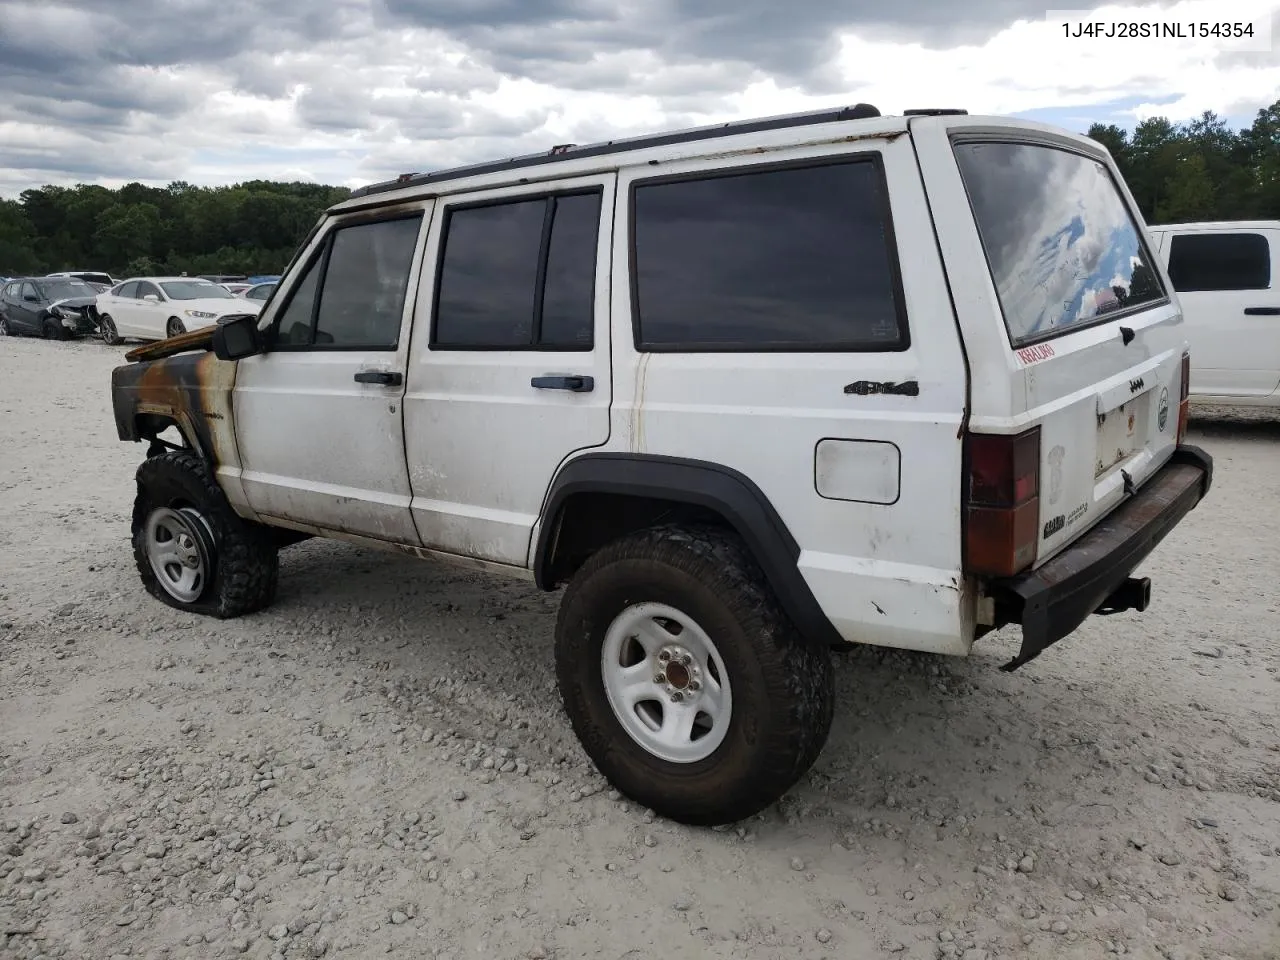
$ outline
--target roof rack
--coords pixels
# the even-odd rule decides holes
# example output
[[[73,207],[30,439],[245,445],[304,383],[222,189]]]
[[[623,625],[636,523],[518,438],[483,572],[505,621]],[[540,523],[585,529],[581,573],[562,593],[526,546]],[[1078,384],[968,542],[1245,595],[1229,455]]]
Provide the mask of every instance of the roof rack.
[[[358,188],[350,194],[353,199],[395,190],[410,186],[421,186],[467,177],[537,166],[569,159],[594,157],[651,147],[665,146],[777,129],[881,117],[880,111],[870,104],[860,103],[848,107],[762,119],[737,121],[706,127],[579,146],[572,144],[556,145],[546,152],[443,170],[430,173],[403,174],[394,179]]]

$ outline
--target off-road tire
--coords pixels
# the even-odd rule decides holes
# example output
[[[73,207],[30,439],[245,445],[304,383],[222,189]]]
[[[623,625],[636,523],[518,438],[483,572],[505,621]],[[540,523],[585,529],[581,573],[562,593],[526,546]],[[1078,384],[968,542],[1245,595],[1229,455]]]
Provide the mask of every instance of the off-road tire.
[[[166,323],[166,338],[170,338],[178,336],[186,332],[185,326],[179,318],[174,317],[170,317]]]
[[[113,319],[107,313],[100,316],[99,325],[99,329],[103,342],[113,346],[121,343],[122,339],[119,335]]]
[[[781,798],[809,769],[824,746],[833,719],[834,671],[827,649],[802,637],[786,616],[745,544],[733,533],[712,527],[664,527],[634,533],[597,551],[571,579],[560,606],[555,639],[556,670],[562,701],[576,735],[601,773],[623,794],[668,818],[695,826],[732,823],[756,814]],[[640,746],[619,722],[607,698],[602,673],[602,648],[609,625],[627,607],[647,600],[668,605],[691,617],[712,639],[724,661],[732,690],[732,710],[726,739],[707,758],[690,763],[669,763]]]
[[[202,459],[193,451],[181,450],[150,457],[139,466],[136,475],[137,490],[132,521],[134,558],[145,588],[154,597],[176,609],[226,619],[255,612],[268,606],[275,598],[278,575],[278,554],[270,529],[243,519],[235,513]],[[212,570],[201,596],[192,603],[184,603],[171,596],[159,582],[146,553],[145,528],[149,514],[158,507],[194,506],[207,523],[212,536],[214,551]]]

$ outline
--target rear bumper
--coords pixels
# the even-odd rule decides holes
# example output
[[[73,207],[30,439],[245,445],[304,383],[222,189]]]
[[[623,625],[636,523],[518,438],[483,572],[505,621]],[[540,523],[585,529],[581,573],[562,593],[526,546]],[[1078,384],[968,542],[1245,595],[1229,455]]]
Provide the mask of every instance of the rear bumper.
[[[1011,578],[990,582],[986,590],[996,601],[997,623],[1021,623],[1024,638],[1018,655],[1001,669],[1014,670],[1035,658],[1046,648],[1069,635],[1094,612],[1112,613],[1124,609],[1144,609],[1149,586],[1128,576],[1206,495],[1212,483],[1213,459],[1199,448],[1185,445],[1178,447],[1169,461],[1127,501],[1115,509],[1079,540],[1039,568]]]

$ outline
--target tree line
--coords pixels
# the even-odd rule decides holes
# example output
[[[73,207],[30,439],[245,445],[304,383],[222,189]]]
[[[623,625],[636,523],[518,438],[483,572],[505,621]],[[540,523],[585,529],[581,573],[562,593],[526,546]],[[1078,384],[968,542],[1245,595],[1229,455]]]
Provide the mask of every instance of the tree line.
[[[281,272],[299,243],[327,207],[349,196],[348,189],[302,182],[252,181],[229,187],[206,188],[179,181],[160,188],[132,182],[114,190],[99,185],[49,186],[23,191],[17,200],[0,200],[0,275],[40,274],[67,269],[104,270],[116,276],[217,273],[250,275]]]
[[[324,209],[350,195],[347,189],[301,182],[252,181],[229,187],[206,188],[179,181],[158,188],[132,182],[116,190],[96,185],[49,186],[23,191],[17,200],[0,200],[0,275],[37,274],[67,269],[100,269],[118,275],[228,273],[279,273]],[[1131,133],[1114,125],[1093,124],[1087,134],[1109,148],[1149,224],[1203,220],[1280,219],[1280,100],[1259,112],[1251,126],[1235,132],[1211,111],[1183,125],[1158,117],[1139,122]]]

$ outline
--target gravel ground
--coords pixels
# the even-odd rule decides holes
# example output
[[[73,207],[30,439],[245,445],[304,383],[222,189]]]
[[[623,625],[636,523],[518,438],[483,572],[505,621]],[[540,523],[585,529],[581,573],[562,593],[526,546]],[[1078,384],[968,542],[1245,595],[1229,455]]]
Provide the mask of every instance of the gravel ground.
[[[1280,417],[1218,410],[1193,430],[1219,466],[1212,494],[1149,559],[1155,606],[1144,615],[1099,618],[1012,676],[997,669],[1016,649],[1016,634],[989,638],[965,661],[861,649],[837,656],[840,703],[831,739],[811,775],[773,810],[729,830],[684,829],[617,797],[587,763],[560,712],[551,669],[555,595],[448,566],[316,540],[284,551],[279,601],[267,612],[227,623],[177,615],[143,593],[128,548],[134,470],[144,449],[117,441],[109,412],[109,371],[124,351],[99,344],[0,339],[0,934],[0,957],[244,957],[756,958],[1137,958],[1260,960],[1280,956],[1280,594]]]

